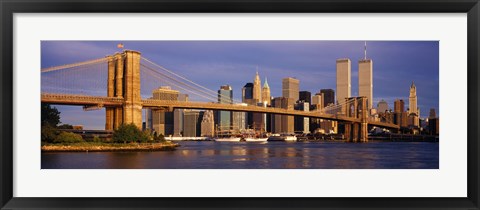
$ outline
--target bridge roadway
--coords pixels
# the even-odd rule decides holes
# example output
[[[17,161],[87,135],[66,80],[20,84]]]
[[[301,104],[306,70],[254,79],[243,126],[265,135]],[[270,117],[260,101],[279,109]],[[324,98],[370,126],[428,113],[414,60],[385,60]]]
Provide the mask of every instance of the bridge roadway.
[[[312,111],[308,112],[296,110],[289,110],[281,108],[250,106],[234,104],[222,104],[211,102],[187,102],[162,100],[146,99],[142,99],[141,102],[142,107],[146,108],[172,110],[175,108],[190,109],[203,109],[228,111],[249,112],[264,113],[288,115],[308,117],[318,118],[322,119],[338,121],[354,123],[360,123],[361,119],[336,115],[334,114],[329,114]],[[81,105],[107,107],[114,107],[123,106],[124,102],[124,98],[113,97],[76,95],[68,94],[58,94],[42,93],[41,98],[41,102],[46,103],[64,105]],[[369,121],[368,124],[381,127],[399,129],[398,125],[387,123],[373,121]]]

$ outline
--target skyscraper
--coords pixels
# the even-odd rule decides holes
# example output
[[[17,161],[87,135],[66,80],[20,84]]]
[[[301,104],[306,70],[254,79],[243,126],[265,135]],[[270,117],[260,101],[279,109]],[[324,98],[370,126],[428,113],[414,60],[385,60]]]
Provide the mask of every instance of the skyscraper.
[[[220,130],[229,130],[231,129],[231,125],[232,117],[231,111],[218,111],[217,123],[219,131]],[[225,104],[231,104],[233,101],[233,93],[232,89],[230,85],[222,85],[218,91],[218,103]]]
[[[330,104],[334,104],[335,102],[335,91],[332,89],[322,89],[321,88],[320,93],[323,94],[323,103],[324,107],[328,106]]]
[[[146,126],[159,134],[162,134],[166,136],[173,135],[174,133],[174,112],[168,112],[157,110],[152,110],[151,113],[151,125]],[[178,101],[179,91],[173,90],[168,86],[163,86],[159,88],[152,91],[152,95],[153,95],[152,99],[163,100],[167,100]],[[148,123],[150,120],[146,119]]]
[[[256,75],[254,79],[253,86],[253,100],[255,104],[261,102],[262,102],[262,91],[261,82],[257,69]]]
[[[387,113],[385,112],[389,109],[388,104],[385,100],[382,99],[377,105],[377,109],[378,113]]]
[[[295,102],[299,100],[299,80],[294,78],[288,77],[289,78],[284,78],[282,81],[282,96],[286,98],[290,98],[294,100]]]
[[[368,109],[371,109],[373,104],[373,76],[372,78],[373,70],[373,60],[371,59],[367,59],[366,52],[366,41],[365,44],[365,57],[358,62],[359,66],[358,78],[359,86],[359,96],[363,96],[367,97],[367,105]]]
[[[344,59],[337,59],[336,64],[336,102],[337,104],[342,103],[346,100],[344,99],[351,97],[351,63],[350,59],[346,58],[342,58]],[[327,101],[325,101],[325,105],[328,105]],[[326,93],[324,97],[327,97]]]
[[[410,87],[409,104],[409,114],[413,113],[418,115],[417,102],[416,87],[413,81]]]
[[[404,112],[404,101],[401,99],[396,99],[394,102],[394,111],[395,113],[399,113]]]
[[[253,95],[253,83],[246,83],[242,89],[242,102],[245,103],[250,104],[250,105],[254,104]]]
[[[281,115],[275,114],[277,115],[272,115],[271,120],[271,129],[273,133],[293,133],[294,131],[294,118],[293,116]],[[272,107],[281,108],[292,110],[294,109],[294,100],[291,98],[281,97],[277,97],[272,100]]]
[[[214,124],[214,120],[213,111],[211,110],[206,110],[204,113],[201,123],[201,136],[204,137],[213,137],[215,134]]]
[[[300,91],[299,94],[299,101],[309,102],[307,103],[311,104],[311,92],[307,91]]]
[[[173,113],[173,124],[174,128],[173,136],[182,136],[183,130],[184,109],[175,109]],[[188,95],[186,94],[179,94],[178,97],[178,101],[188,101]]]
[[[184,118],[183,123],[184,121],[184,127],[183,136],[188,137],[197,137],[201,135],[201,123],[203,116],[204,111],[194,110],[185,110],[184,113]]]
[[[323,104],[324,99],[322,98],[324,98],[324,94],[322,93],[318,93],[313,96],[312,97],[312,104],[315,110],[323,109],[324,107],[324,102]]]
[[[262,100],[264,104],[270,105],[271,103],[271,95],[269,86],[267,80],[267,78],[265,78],[264,87],[263,85],[262,94]]]
[[[309,117],[295,116],[294,119],[294,131],[296,132],[309,133],[310,131],[309,125],[310,119]],[[311,111],[310,110],[310,104],[307,102],[300,102],[296,104],[295,105],[295,110],[299,110],[307,112]]]

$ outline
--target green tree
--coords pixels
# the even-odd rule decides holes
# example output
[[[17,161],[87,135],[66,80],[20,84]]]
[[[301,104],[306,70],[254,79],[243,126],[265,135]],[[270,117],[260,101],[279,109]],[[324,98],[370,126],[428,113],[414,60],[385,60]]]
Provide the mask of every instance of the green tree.
[[[60,134],[54,139],[54,143],[74,143],[83,142],[83,139],[81,135],[70,132],[60,132]]]
[[[42,103],[41,106],[41,124],[42,126],[49,125],[53,127],[56,127],[60,122],[61,124],[60,117],[60,112],[54,106],[53,108],[48,104]]]
[[[51,124],[46,124],[41,127],[41,141],[47,142],[50,143],[54,142],[55,138],[57,137],[58,133],[57,129],[50,125]]]
[[[114,131],[112,139],[115,142],[123,143],[138,142],[147,142],[150,137],[149,135],[144,132],[141,131],[135,124],[131,123],[132,124],[124,124],[120,125],[118,129]]]

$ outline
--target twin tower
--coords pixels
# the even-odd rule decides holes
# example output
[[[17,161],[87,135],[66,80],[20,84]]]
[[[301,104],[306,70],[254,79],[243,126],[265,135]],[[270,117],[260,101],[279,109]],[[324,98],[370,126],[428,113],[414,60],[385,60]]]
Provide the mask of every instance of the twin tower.
[[[347,57],[342,59],[337,59],[336,64],[336,99],[337,104],[342,104],[346,98],[351,98],[351,61]],[[366,58],[359,60],[358,64],[359,68],[358,73],[358,84],[359,86],[358,91],[358,96],[362,96],[367,97],[367,109],[370,110],[373,104],[373,80],[372,76],[373,66],[373,61]]]

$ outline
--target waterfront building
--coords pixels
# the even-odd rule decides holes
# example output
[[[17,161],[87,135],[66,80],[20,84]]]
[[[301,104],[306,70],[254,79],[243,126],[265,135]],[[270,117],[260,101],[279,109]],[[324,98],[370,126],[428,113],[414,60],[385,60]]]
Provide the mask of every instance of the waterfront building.
[[[178,137],[178,136],[182,136],[183,130],[183,129],[184,109],[175,109],[173,112],[173,117],[174,131],[173,136]],[[184,102],[188,101],[188,94],[179,94],[178,97],[178,101],[184,101]]]
[[[231,128],[232,116],[232,112],[230,111],[217,111],[217,119],[216,123],[218,127],[218,130],[230,130]],[[230,85],[222,85],[218,91],[218,103],[225,104],[229,104],[233,103],[233,91]]]
[[[320,94],[322,94],[323,107],[325,107],[331,104],[335,104],[335,91],[332,89],[321,89],[320,92]],[[318,92],[317,95],[319,94]]]
[[[294,131],[294,120],[293,116],[281,115],[272,115],[271,118],[271,129],[273,133],[293,133]],[[290,98],[282,97],[277,97],[272,100],[272,107],[278,108],[282,108],[292,110],[294,109],[294,99]]]
[[[386,113],[388,109],[389,109],[388,104],[386,101],[382,99],[379,103],[378,101],[377,108],[377,112],[380,113]]]
[[[215,134],[215,130],[214,123],[215,125],[213,111],[211,110],[206,110],[202,118],[201,125],[201,135],[199,136],[206,137],[213,137]]]
[[[310,124],[309,126],[310,119],[309,117],[295,116],[294,117],[294,129],[295,133],[309,133],[310,131]],[[295,104],[295,110],[299,110],[307,112],[311,111],[310,110],[310,104],[307,102],[300,101],[299,103]]]
[[[265,78],[264,87],[263,85],[262,94],[262,100],[264,104],[271,105],[271,95],[270,88],[267,81],[267,78]]]
[[[262,90],[261,81],[257,70],[254,80],[253,85],[253,103],[255,104],[261,102],[262,102]]]
[[[430,118],[432,119],[428,119],[428,126],[430,134],[431,135],[439,135],[439,118]]]
[[[299,100],[299,80],[294,78],[288,77],[289,78],[284,78],[282,81],[282,96],[286,98],[290,98],[294,100],[295,102]]]
[[[307,103],[312,104],[311,97],[311,92],[307,91],[300,91],[299,94],[299,101],[309,102]]]
[[[174,113],[163,110],[150,110],[151,114],[146,116],[151,117],[151,125],[146,125],[146,128],[156,132],[165,136],[170,136],[174,134]],[[171,89],[171,86],[161,86],[161,87],[153,90],[151,99],[177,101],[179,95],[179,91]],[[148,123],[150,120],[147,119]]]
[[[344,102],[346,98],[350,98],[351,96],[351,63],[350,59],[346,58],[341,58],[343,59],[337,59],[336,62],[336,104],[342,103]],[[326,104],[328,105],[329,102],[325,101]],[[327,97],[327,94],[324,95]]]
[[[195,110],[184,110],[184,121],[183,119],[184,127],[183,136],[186,137],[197,137],[201,136],[201,124],[204,112],[203,111]]]

